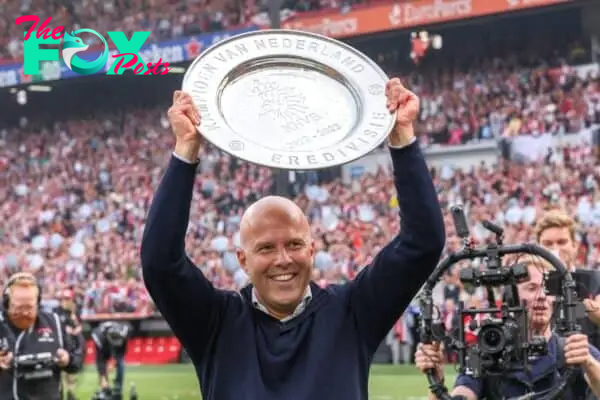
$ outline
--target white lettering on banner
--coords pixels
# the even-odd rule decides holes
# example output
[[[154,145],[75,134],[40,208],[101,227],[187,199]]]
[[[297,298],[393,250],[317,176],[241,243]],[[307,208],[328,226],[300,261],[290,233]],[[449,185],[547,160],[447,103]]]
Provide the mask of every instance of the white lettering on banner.
[[[407,24],[417,24],[426,23],[440,19],[448,20],[449,19],[456,19],[469,16],[472,12],[472,0],[457,0],[451,1],[437,0],[432,4],[419,5],[406,4],[403,9],[404,23]]]
[[[41,63],[40,72],[41,70],[41,75],[44,81],[51,80],[59,80],[61,77],[61,67],[59,62],[55,61],[46,61]]]
[[[10,69],[12,70],[0,71],[0,87],[3,87],[16,85],[19,83],[18,78],[18,74],[16,69]]]
[[[231,34],[229,33],[222,33],[218,34],[214,34],[211,40],[211,44],[215,44],[223,40],[227,39],[231,37]]]
[[[163,63],[167,62],[172,63],[183,62],[185,58],[183,46],[178,45],[172,46],[158,46],[153,44],[148,47],[138,52],[146,64],[150,62],[155,63],[162,59]]]
[[[306,26],[301,22],[296,23],[292,21],[283,25],[287,29],[299,29],[305,31],[319,34],[332,37],[343,36],[348,36],[357,33],[359,23],[357,18],[350,16],[346,18],[331,20],[325,17],[320,23]]]

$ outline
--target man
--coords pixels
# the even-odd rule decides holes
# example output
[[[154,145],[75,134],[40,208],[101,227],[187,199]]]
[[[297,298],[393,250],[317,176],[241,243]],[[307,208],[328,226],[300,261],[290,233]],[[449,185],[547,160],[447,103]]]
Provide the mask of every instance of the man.
[[[121,394],[123,389],[124,375],[124,360],[127,349],[127,344],[130,333],[130,326],[123,322],[111,321],[107,321],[102,323],[92,331],[91,337],[95,345],[96,355],[96,364],[99,377],[101,390],[108,400],[115,393],[117,394],[113,397],[121,398]],[[111,358],[114,358],[116,365],[116,374],[114,384],[114,391],[110,389],[108,379],[108,363]]]
[[[240,235],[241,247],[236,251],[239,262],[252,283],[238,292],[216,290],[185,254],[184,243],[202,139],[196,130],[201,118],[188,94],[176,92],[168,115],[176,138],[174,154],[155,196],[147,218],[141,249],[142,264],[145,283],[156,305],[184,346],[194,363],[204,399],[233,400],[253,399],[268,400],[355,400],[368,398],[368,373],[373,354],[438,262],[444,245],[444,224],[436,194],[423,156],[415,139],[412,123],[419,110],[418,98],[402,86],[398,79],[392,79],[386,89],[389,112],[397,111],[395,127],[388,137],[402,220],[400,232],[353,281],[342,285],[330,285],[324,290],[311,281],[315,248],[308,220],[293,202],[284,198],[271,196],[259,200],[246,210],[241,220]]]
[[[3,294],[3,311],[0,317],[0,336],[8,345],[0,354],[0,400],[32,400],[36,399],[57,400],[61,399],[61,370],[72,374],[81,368],[83,361],[82,355],[74,351],[64,326],[57,315],[40,311],[41,289],[33,275],[26,273],[17,273],[7,281]]]
[[[573,272],[577,269],[576,265],[577,245],[575,237],[575,221],[567,214],[559,210],[550,210],[541,216],[537,222],[535,228],[536,240],[540,245],[556,254],[570,271]]]
[[[531,360],[531,374],[524,372],[513,373],[492,383],[488,380],[474,378],[468,375],[458,375],[454,388],[451,393],[452,396],[462,396],[466,400],[511,398],[525,395],[533,391],[538,392],[555,387],[565,366],[577,366],[575,379],[560,399],[567,400],[584,400],[591,394],[596,396],[600,395],[600,352],[588,343],[586,334],[574,334],[563,339],[552,333],[550,322],[553,310],[554,297],[545,295],[544,284],[544,271],[548,269],[548,264],[536,256],[525,256],[518,261],[527,265],[530,279],[518,285],[518,294],[528,307],[529,329],[533,334],[542,335],[548,340],[548,354]],[[439,345],[435,344],[419,344],[415,359],[417,367],[424,372],[434,368],[439,379],[443,380],[442,355]],[[436,399],[435,395],[430,394],[430,399]]]
[[[60,305],[54,311],[58,316],[73,346],[73,351],[80,353],[82,358],[85,358],[84,354],[85,348],[85,341],[82,334],[82,326],[76,312],[76,305],[74,300],[75,296],[74,292],[70,290],[65,290],[59,294],[60,300]],[[74,393],[77,375],[65,373],[64,376],[65,387],[67,395],[67,400],[76,400],[76,397]]]
[[[598,272],[585,270],[576,266],[576,259],[578,247],[575,236],[576,226],[574,219],[564,212],[559,210],[550,210],[541,216],[535,226],[536,239],[539,244],[557,255],[569,270],[578,284],[579,294],[587,297],[583,299],[588,318],[582,318],[580,322],[584,332],[588,337],[589,342],[596,346],[600,345],[600,305],[600,295],[595,288],[600,285],[600,282],[590,282],[598,279]]]

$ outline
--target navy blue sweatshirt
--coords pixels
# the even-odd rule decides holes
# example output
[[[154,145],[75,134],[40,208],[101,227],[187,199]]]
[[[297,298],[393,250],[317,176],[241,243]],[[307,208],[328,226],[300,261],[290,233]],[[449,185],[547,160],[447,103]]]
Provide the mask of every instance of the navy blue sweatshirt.
[[[391,150],[401,217],[401,231],[352,282],[323,289],[311,283],[313,297],[304,312],[287,322],[282,322],[255,308],[251,301],[251,285],[238,292],[217,290],[185,254],[184,243],[197,165],[185,164],[173,156],[155,195],[147,218],[141,251],[144,282],[158,308],[191,357],[196,370],[204,400],[356,400],[368,398],[368,375],[373,354],[439,261],[445,238],[443,220],[436,193],[423,156],[417,142],[407,147]]]

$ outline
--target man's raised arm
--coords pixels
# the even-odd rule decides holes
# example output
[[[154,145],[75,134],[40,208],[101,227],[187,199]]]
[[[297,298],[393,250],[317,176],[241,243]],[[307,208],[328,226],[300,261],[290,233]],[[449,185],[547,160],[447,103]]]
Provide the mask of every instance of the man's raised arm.
[[[144,282],[157,307],[176,335],[190,353],[200,354],[215,330],[220,313],[225,301],[223,295],[217,291],[188,257],[185,252],[185,236],[188,225],[201,138],[196,129],[200,117],[194,107],[190,96],[178,91],[174,94],[174,104],[169,110],[169,119],[177,141],[174,153],[152,202],[147,218],[141,246],[141,258]]]
[[[422,153],[415,139],[412,123],[419,110],[418,98],[402,86],[399,80],[393,78],[387,86],[388,106],[391,112],[397,110],[397,119],[395,129],[390,135],[389,141],[401,221],[400,233],[385,247],[378,254],[370,265],[363,269],[352,284],[352,308],[355,313],[357,324],[369,351],[373,353],[437,265],[445,243],[445,232],[443,218],[435,189]]]

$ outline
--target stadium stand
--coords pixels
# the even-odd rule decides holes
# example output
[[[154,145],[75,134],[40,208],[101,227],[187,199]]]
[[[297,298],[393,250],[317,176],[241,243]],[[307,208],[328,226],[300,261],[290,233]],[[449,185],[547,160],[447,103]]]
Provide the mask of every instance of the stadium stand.
[[[44,287],[44,303],[52,306],[58,293],[66,288],[74,289],[84,318],[113,313],[135,313],[140,317],[152,315],[155,310],[140,279],[138,247],[147,208],[173,143],[165,113],[170,97],[163,92],[161,101],[120,109],[98,95],[93,114],[50,119],[32,116],[0,125],[0,210],[3,221],[0,230],[0,282],[17,267],[38,273]],[[420,95],[423,103],[418,131],[422,146],[459,146],[484,140],[505,140],[548,133],[557,137],[576,134],[600,124],[600,83],[598,73],[581,74],[577,66],[590,61],[581,37],[573,36],[565,43],[554,43],[551,54],[533,57],[533,52],[543,47],[535,38],[524,48],[505,55],[504,50],[472,62],[468,68],[452,67],[452,59],[444,54],[427,56],[419,67],[403,68],[408,59],[384,38],[371,56],[390,72],[402,70],[404,80]],[[500,158],[495,165],[477,165],[466,171],[447,166],[431,169],[444,207],[456,202],[466,204],[476,241],[488,241],[488,232],[481,228],[481,220],[489,219],[505,226],[507,243],[533,239],[532,224],[544,208],[560,206],[577,217],[580,243],[579,264],[600,269],[600,200],[597,193],[600,174],[592,148],[589,144],[561,147],[537,157],[522,159]],[[310,176],[295,187],[296,200],[309,215],[317,242],[314,279],[323,285],[350,280],[398,230],[397,205],[390,177],[384,168],[373,175],[365,174],[348,183],[339,178],[325,182]],[[0,9],[10,17],[0,21],[0,59],[17,59],[22,56],[21,30],[14,26],[14,16],[41,11],[55,18],[56,24],[94,26],[101,31],[116,29],[128,32],[141,28],[151,30],[155,40],[221,30],[246,23],[263,9],[253,2],[214,1],[116,0],[80,2],[0,1]],[[219,289],[238,289],[248,281],[235,258],[238,225],[242,210],[259,196],[273,191],[272,171],[236,160],[209,146],[201,159],[187,242],[190,256]],[[172,362],[179,356],[179,344],[166,337],[135,339],[128,362]],[[346,6],[333,1],[305,1],[281,6],[301,12]],[[453,274],[440,287],[437,302],[443,306],[460,285]],[[459,246],[450,217],[446,215],[447,251]],[[539,38],[547,39],[545,28],[539,26]],[[459,297],[471,299],[472,295],[462,291]]]
[[[0,63],[23,58],[23,29],[28,29],[30,25],[14,25],[15,18],[22,15],[35,15],[53,18],[53,24],[70,27],[74,30],[92,26],[100,32],[119,30],[125,32],[128,37],[135,31],[143,30],[152,32],[148,41],[158,41],[210,32],[222,31],[252,23],[255,15],[264,13],[265,6],[262,1],[252,0],[197,0],[193,1],[173,0],[108,0],[79,2],[70,0],[48,1],[43,0],[19,1],[0,0],[3,18],[0,22]],[[286,1],[281,3],[281,9],[287,11],[286,15],[329,9],[334,9],[351,4],[347,2],[306,0],[308,1]]]

